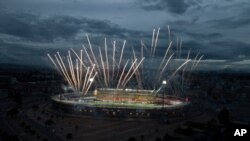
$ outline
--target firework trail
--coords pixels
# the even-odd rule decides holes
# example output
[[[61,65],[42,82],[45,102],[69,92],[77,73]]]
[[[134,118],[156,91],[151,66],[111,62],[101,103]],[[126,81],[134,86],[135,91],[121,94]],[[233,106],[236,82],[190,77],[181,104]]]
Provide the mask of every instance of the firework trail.
[[[86,70],[83,66],[85,66],[82,60],[83,56],[82,55],[82,50],[80,57],[75,59],[75,62],[72,61],[71,51],[68,51],[68,55],[65,57],[68,59],[64,60],[63,60],[59,52],[56,53],[54,58],[49,54],[47,54],[49,58],[52,62],[56,68],[59,73],[63,75],[63,76],[67,82],[75,91],[77,93],[83,96],[85,96],[87,93],[93,81],[97,74],[94,69],[95,69],[95,65],[94,64],[92,68],[88,67],[87,68]],[[92,69],[91,70],[91,71],[88,70]]]
[[[174,47],[169,27],[168,25],[168,44],[162,57],[155,55],[157,51],[158,41],[160,33],[160,28],[156,29],[153,29],[151,45],[148,49],[141,39],[141,45],[139,53],[132,48],[129,52],[126,48],[126,40],[124,40],[122,45],[120,48],[116,42],[116,41],[111,42],[110,48],[105,37],[104,42],[104,50],[100,47],[93,47],[87,33],[86,36],[88,45],[82,45],[83,49],[81,49],[79,53],[71,48],[68,52],[66,59],[62,58],[58,51],[52,58],[49,53],[48,56],[58,72],[62,75],[69,85],[73,87],[76,92],[80,93],[84,97],[88,92],[95,78],[95,86],[101,88],[109,88],[124,89],[129,86],[130,88],[133,81],[135,81],[137,86],[132,86],[133,88],[142,89],[151,89],[159,91],[162,86],[161,81],[166,80],[168,86],[173,85],[172,81],[178,73],[182,73],[181,84],[183,88],[184,77],[187,69],[190,68],[190,71],[195,70],[203,57],[203,55],[197,54],[193,61],[190,57],[190,50],[188,53],[187,57],[181,64],[177,64],[178,60],[181,60],[182,38],[176,38],[176,51],[170,48]],[[131,53],[132,56],[124,55],[126,51]],[[150,69],[151,65],[155,67],[155,71]],[[175,66],[171,71],[170,65]],[[192,63],[190,67],[188,67],[188,63]]]

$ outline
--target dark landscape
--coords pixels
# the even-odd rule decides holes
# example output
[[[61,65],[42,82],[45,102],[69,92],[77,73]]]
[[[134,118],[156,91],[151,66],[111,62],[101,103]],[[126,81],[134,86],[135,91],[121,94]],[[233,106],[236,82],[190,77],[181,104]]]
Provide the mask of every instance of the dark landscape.
[[[250,100],[249,92],[250,86],[250,76],[248,73],[222,72],[196,72],[192,74],[193,81],[189,84],[187,96],[191,99],[193,108],[190,118],[170,118],[153,120],[147,119],[125,119],[109,117],[98,117],[76,116],[57,111],[52,107],[50,97],[52,95],[65,92],[61,86],[64,83],[62,78],[57,73],[52,70],[46,69],[40,70],[26,69],[22,70],[19,65],[17,69],[1,70],[1,84],[1,126],[0,130],[1,140],[40,140],[44,141],[49,140],[137,140],[204,140],[226,140],[232,138],[235,129],[240,128],[244,128],[249,129],[249,125],[250,113],[248,109]]]

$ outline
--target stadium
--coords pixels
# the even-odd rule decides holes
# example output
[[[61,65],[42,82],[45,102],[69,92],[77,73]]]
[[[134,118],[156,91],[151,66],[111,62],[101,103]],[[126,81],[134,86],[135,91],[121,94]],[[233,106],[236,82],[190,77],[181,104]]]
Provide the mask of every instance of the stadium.
[[[69,93],[65,94],[57,95],[51,97],[55,108],[59,108],[66,112],[73,114],[92,116],[101,117],[129,118],[160,118],[164,116],[172,117],[179,116],[179,114],[184,114],[186,109],[190,103],[187,99],[183,99],[179,97],[167,95],[154,95],[152,91],[144,90],[136,90],[128,89],[124,90],[110,89],[99,89],[88,93],[89,96],[84,97],[80,97],[79,94],[75,94]]]
[[[72,114],[89,115],[99,117],[107,117],[142,118],[152,118],[177,116],[177,117],[185,114],[190,104],[190,102],[185,95],[179,95],[185,92],[183,83],[188,82],[184,79],[188,76],[187,72],[194,71],[203,56],[198,54],[196,56],[193,60],[189,57],[190,53],[189,51],[186,58],[181,58],[181,41],[177,42],[176,49],[172,49],[172,41],[169,39],[169,44],[165,50],[164,55],[157,57],[155,56],[160,28],[156,31],[154,28],[152,39],[151,48],[147,48],[145,44],[141,41],[141,48],[137,51],[133,49],[130,51],[123,49],[125,48],[126,40],[124,40],[122,47],[118,48],[115,41],[110,44],[112,48],[108,48],[109,44],[108,45],[105,37],[104,50],[93,48],[87,34],[88,45],[83,45],[83,49],[78,53],[73,49],[69,50],[66,57],[61,56],[58,51],[52,58],[48,53],[49,58],[59,72],[71,88],[73,88],[73,92],[55,95],[51,97],[55,107],[63,110]],[[149,67],[156,66],[153,70]],[[131,55],[124,55],[125,53]]]

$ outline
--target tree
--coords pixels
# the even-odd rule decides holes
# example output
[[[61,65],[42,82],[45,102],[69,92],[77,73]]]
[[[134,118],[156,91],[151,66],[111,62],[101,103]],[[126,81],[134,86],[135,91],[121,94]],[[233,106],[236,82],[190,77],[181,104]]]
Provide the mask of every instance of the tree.
[[[228,124],[229,123],[229,119],[230,115],[229,117],[229,112],[227,108],[224,107],[218,114],[218,119],[220,122],[220,123],[224,124]]]
[[[68,133],[66,136],[66,139],[72,139],[73,137],[72,133]]]
[[[36,111],[39,109],[39,106],[35,104],[32,106],[32,108],[35,112]]]
[[[16,117],[19,112],[17,107],[15,107],[11,109],[6,112],[6,115],[10,117]]]
[[[130,141],[137,141],[135,137],[131,137],[127,140]]]
[[[45,121],[45,125],[49,126],[54,125],[55,125],[55,122],[53,120],[49,119]]]
[[[157,141],[161,141],[163,140],[159,137],[158,137],[154,140]]]
[[[142,141],[144,141],[144,135],[142,135],[140,136],[141,140]]]

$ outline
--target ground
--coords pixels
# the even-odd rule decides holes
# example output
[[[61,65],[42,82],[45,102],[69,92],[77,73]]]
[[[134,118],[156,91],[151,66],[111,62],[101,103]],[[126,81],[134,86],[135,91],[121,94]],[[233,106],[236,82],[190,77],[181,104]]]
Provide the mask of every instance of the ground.
[[[45,96],[32,95],[23,97],[22,106],[18,108],[19,113],[13,116],[5,114],[16,105],[8,98],[1,98],[1,121],[0,134],[2,135],[4,130],[11,135],[16,135],[20,140],[31,141],[44,141],[63,140],[82,141],[86,140],[91,141],[105,141],[110,140],[125,141],[134,139],[138,141],[148,141],[164,139],[171,140],[201,140],[205,138],[218,137],[216,138],[222,139],[217,134],[226,129],[219,122],[217,119],[216,109],[202,109],[198,107],[193,111],[189,111],[195,116],[191,116],[188,118],[181,118],[171,119],[167,122],[156,120],[140,120],[128,119],[100,118],[87,117],[71,115],[62,112],[54,109],[51,105],[51,101]],[[250,106],[248,101],[242,99],[242,101],[235,101],[222,105],[229,107],[229,109],[232,120],[245,121],[242,119],[249,119],[250,111],[246,109]],[[197,113],[193,114],[197,109],[201,110]],[[242,108],[245,110],[243,114]]]

